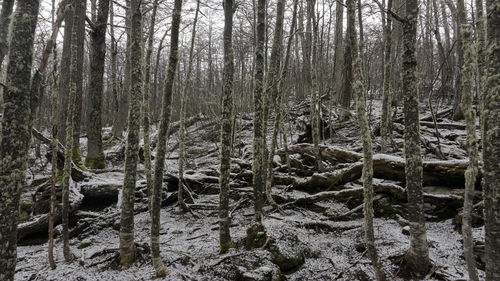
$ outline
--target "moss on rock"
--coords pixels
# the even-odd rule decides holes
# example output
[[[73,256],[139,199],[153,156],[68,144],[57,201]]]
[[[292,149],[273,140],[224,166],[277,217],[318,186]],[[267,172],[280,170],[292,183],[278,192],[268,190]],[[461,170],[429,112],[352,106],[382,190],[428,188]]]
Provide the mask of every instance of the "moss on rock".
[[[105,153],[101,151],[94,157],[87,157],[85,161],[85,166],[92,169],[104,169],[106,166],[106,158],[104,154]]]

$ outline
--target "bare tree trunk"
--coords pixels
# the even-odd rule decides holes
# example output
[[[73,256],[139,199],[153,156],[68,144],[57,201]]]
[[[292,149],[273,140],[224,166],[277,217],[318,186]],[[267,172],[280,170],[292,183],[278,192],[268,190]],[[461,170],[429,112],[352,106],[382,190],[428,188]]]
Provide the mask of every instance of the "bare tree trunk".
[[[77,30],[76,45],[77,50],[76,51],[77,56],[76,60],[78,63],[74,75],[71,79],[75,81],[76,85],[75,100],[75,112],[73,118],[74,127],[73,128],[73,147],[72,151],[73,157],[73,162],[82,167],[82,159],[80,145],[81,117],[83,93],[83,70],[85,31],[86,3],[88,1],[79,1],[74,3],[76,5],[74,17],[74,25]]]
[[[153,49],[155,26],[158,3],[158,0],[153,1],[153,8],[151,16],[151,20],[148,33],[146,57],[145,58],[145,63],[143,87],[143,99],[142,104],[143,124],[144,158],[144,162],[146,178],[147,189],[149,200],[149,210],[151,215],[151,207],[153,199],[152,196],[152,187],[153,183],[152,174],[151,149],[150,129],[151,119],[150,100],[151,60]]]
[[[427,238],[423,206],[422,173],[422,160],[420,148],[419,113],[419,106],[416,51],[418,8],[418,0],[408,0],[406,3],[406,17],[403,23],[403,43],[404,47],[403,54],[403,82],[404,104],[405,128],[404,139],[405,137],[406,185],[408,200],[408,209],[410,225],[410,247],[405,257],[405,261],[408,268],[414,273],[420,276],[426,274],[430,264]]]
[[[11,29],[16,36],[11,36],[10,49],[5,85],[4,98],[5,105],[3,121],[2,136],[0,146],[0,184],[1,188],[0,195],[0,235],[0,269],[0,280],[14,280],[15,269],[17,260],[17,225],[19,214],[19,201],[27,167],[27,163],[30,133],[28,126],[30,115],[30,84],[25,82],[30,80],[31,74],[34,38],[38,15],[39,1],[35,0],[18,0],[12,20]]]
[[[196,28],[198,17],[199,10],[200,0],[197,0],[197,4],[193,24],[191,43],[189,52],[188,67],[184,83],[184,86],[182,90],[180,115],[179,136],[179,176],[178,199],[178,203],[182,210],[187,211],[190,209],[185,203],[183,197],[184,168],[185,148],[186,120],[186,115],[187,93],[190,86],[194,52],[194,47],[196,36]]]
[[[344,0],[338,0],[336,3],[336,24],[334,34],[335,45],[334,62],[334,74],[335,88],[334,88],[337,98],[340,102],[342,101],[341,97],[343,96],[343,82],[344,77],[343,44],[343,20]],[[332,137],[333,133],[329,136]],[[334,126],[330,126],[331,128]]]
[[[347,17],[347,24],[346,39],[347,43],[344,49],[344,72],[343,89],[340,100],[342,110],[340,119],[343,120],[349,117],[349,112],[352,95],[353,74],[352,67],[352,56],[353,48],[352,46],[353,42],[356,38],[353,37],[353,33],[351,30],[355,28],[355,13],[349,14],[348,12]]]
[[[473,77],[475,70],[475,52],[472,40],[472,31],[470,26],[462,25],[461,29],[462,33],[464,57],[464,64],[462,67],[462,84],[461,88],[462,104],[466,121],[467,129],[467,147],[469,159],[469,163],[465,175],[465,189],[462,227],[464,254],[466,261],[470,281],[479,281],[473,249],[474,245],[473,241],[471,221],[475,185],[478,172],[478,153],[476,131],[476,112],[473,106],[473,93],[472,89],[473,83]]]
[[[233,102],[234,68],[234,52],[232,43],[233,19],[234,5],[233,0],[224,0],[224,14],[225,18],[224,27],[224,61],[223,78],[224,82],[223,87],[222,117],[221,136],[221,153],[220,174],[219,183],[220,187],[219,204],[219,236],[220,252],[223,253],[227,252],[229,248],[233,248],[234,244],[231,239],[230,230],[229,201],[230,177],[230,158],[232,144],[231,141],[232,128],[231,121],[234,106]]]
[[[70,250],[69,239],[69,193],[71,173],[71,168],[73,160],[73,136],[76,93],[77,87],[76,74],[77,70],[78,56],[77,52],[78,48],[77,44],[78,38],[78,26],[75,21],[75,16],[71,29],[71,40],[69,74],[70,79],[68,84],[62,86],[69,89],[69,93],[66,110],[65,143],[63,176],[62,197],[62,220],[63,230],[62,234],[63,240],[63,251],[64,257],[67,262],[72,261],[74,257]],[[71,4],[72,14],[76,14],[78,10],[76,0]]]
[[[381,124],[380,128],[381,140],[381,152],[386,154],[387,150],[387,143],[392,124],[392,64],[391,58],[392,34],[392,16],[389,14],[387,14],[384,29],[384,71],[382,107]],[[387,9],[392,11],[392,0],[388,0]]]
[[[142,49],[141,45],[142,37],[142,21],[141,0],[130,0],[130,4],[129,9],[131,26],[129,52],[130,75],[129,79],[130,83],[130,102],[128,116],[127,140],[125,156],[125,172],[122,193],[121,220],[120,229],[120,263],[123,267],[127,267],[131,265],[135,258],[134,229],[134,213],[135,191],[137,172],[137,167],[139,148],[139,135],[141,115],[142,89]]]
[[[152,260],[157,276],[165,276],[167,272],[160,255],[160,240],[159,236],[160,226],[160,210],[163,179],[163,174],[165,163],[166,146],[168,129],[170,124],[172,106],[173,84],[176,73],[178,60],[178,52],[179,32],[181,20],[182,0],[175,0],[172,17],[172,24],[170,44],[170,51],[168,67],[164,85],[162,105],[162,114],[158,134],[157,151],[155,161],[155,167],[153,183],[153,194],[152,215],[151,238]]]
[[[456,120],[463,119],[464,113],[460,103],[462,90],[461,91],[462,83],[462,68],[464,60],[464,55],[462,35],[461,28],[462,30],[462,25],[466,24],[466,12],[465,7],[464,0],[457,0],[456,3],[457,17],[456,28],[457,32],[456,35],[457,41],[456,43],[457,47],[456,51],[457,55],[457,70],[455,84],[455,94],[453,106],[453,119]]]
[[[102,103],[104,86],[103,81],[106,52],[106,24],[108,20],[109,8],[110,1],[106,0],[100,0],[96,22],[95,21],[90,33],[91,41],[90,45],[91,53],[89,80],[89,103],[90,111],[88,117],[88,125],[87,129],[88,139],[88,151],[86,159],[86,166],[95,169],[103,169],[106,165],[106,161],[103,149],[102,136]]]
[[[486,78],[484,98],[484,132],[483,139],[484,183],[483,187],[485,208],[486,276],[486,281],[500,280],[500,238],[500,173],[498,166],[500,155],[500,109],[499,105],[500,101],[500,78],[498,74],[500,67],[500,4],[498,0],[486,0],[487,28],[487,63]]]
[[[261,224],[262,218],[262,209],[265,203],[264,184],[265,167],[263,165],[264,161],[265,137],[263,134],[264,120],[264,55],[265,25],[265,14],[266,0],[258,0],[257,7],[257,25],[256,29],[257,33],[256,37],[255,56],[254,85],[254,128],[253,151],[253,162],[252,166],[253,174],[254,207],[255,213],[255,221],[257,224]]]

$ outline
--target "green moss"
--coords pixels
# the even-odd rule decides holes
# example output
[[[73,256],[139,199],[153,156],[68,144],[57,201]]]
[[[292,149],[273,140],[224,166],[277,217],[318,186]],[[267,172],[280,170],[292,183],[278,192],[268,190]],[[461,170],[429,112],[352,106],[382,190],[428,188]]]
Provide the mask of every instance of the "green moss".
[[[90,246],[92,242],[90,242],[92,241],[88,239],[84,239],[84,240],[80,242],[77,248],[80,249],[86,248],[86,247]]]
[[[73,161],[80,169],[85,170],[85,166],[83,164],[82,160],[81,151],[79,147],[75,147],[77,148],[73,148],[72,153],[72,159]]]
[[[56,171],[56,184],[62,184],[63,178],[63,174],[62,170],[58,169]]]
[[[33,205],[34,204],[30,201],[29,201],[22,199],[19,204],[19,220],[21,221],[25,221],[29,216],[31,212]]]
[[[221,242],[220,245],[220,253],[223,254],[227,252],[230,248],[235,248],[235,246],[234,242],[230,241],[228,242]]]
[[[108,135],[106,135],[102,137],[102,139],[103,141],[107,141],[111,140],[113,136],[110,134]]]
[[[249,250],[263,247],[266,242],[268,237],[265,228],[262,224],[253,224],[246,230],[247,236],[245,242],[245,246],[247,250]]]
[[[90,168],[93,169],[104,169],[106,166],[106,159],[104,154],[101,150],[95,157],[87,157],[85,161],[85,166]]]

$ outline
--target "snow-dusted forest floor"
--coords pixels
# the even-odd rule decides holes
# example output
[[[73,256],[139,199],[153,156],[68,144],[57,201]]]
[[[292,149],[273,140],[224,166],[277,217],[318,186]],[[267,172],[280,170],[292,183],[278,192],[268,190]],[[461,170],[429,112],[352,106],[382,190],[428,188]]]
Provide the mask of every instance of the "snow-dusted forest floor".
[[[187,131],[187,151],[186,184],[191,193],[187,199],[193,213],[182,213],[176,205],[178,140],[174,123],[169,143],[161,218],[161,252],[169,273],[165,280],[279,280],[277,272],[281,272],[281,280],[374,280],[374,272],[365,251],[362,210],[349,212],[362,203],[361,183],[355,171],[359,160],[324,159],[327,169],[320,173],[313,170],[306,145],[291,145],[292,172],[287,173],[283,157],[275,156],[275,177],[273,192],[275,199],[285,210],[285,215],[268,207],[264,224],[271,239],[262,250],[246,251],[244,245],[245,232],[253,218],[251,179],[251,155],[252,123],[249,115],[238,119],[232,170],[231,207],[232,218],[231,233],[237,247],[219,256],[218,207],[219,123],[215,118],[192,118]],[[28,233],[19,241],[16,280],[152,280],[154,272],[148,252],[142,252],[136,263],[126,270],[118,270],[113,262],[118,254],[120,190],[123,178],[124,140],[111,139],[106,141],[107,169],[103,171],[85,171],[86,180],[74,182],[75,192],[83,195],[83,200],[72,214],[71,249],[76,258],[73,263],[65,263],[62,254],[62,242],[57,235],[55,247],[57,269],[51,271],[47,258],[46,231]],[[436,184],[435,178],[427,178],[427,185],[424,172],[428,236],[432,266],[427,280],[468,280],[462,251],[461,235],[456,222],[463,186],[455,185],[452,176],[449,183]],[[405,215],[404,183],[393,172],[390,177],[378,176],[375,166],[375,187],[377,196],[374,203],[376,218],[374,222],[376,243],[389,280],[405,280],[399,269],[401,258],[409,244],[408,225]],[[462,128],[464,124],[439,117],[441,142],[443,158],[436,152],[437,140],[429,121],[422,120],[422,152],[426,162],[462,165],[467,156],[464,148],[465,132]],[[23,193],[22,199],[27,210],[24,219],[24,227],[44,214],[50,164],[46,164],[47,147],[42,143],[40,159],[32,154],[27,186]],[[352,153],[344,158],[358,157],[361,146],[357,121],[353,118],[341,124],[335,124],[333,137],[325,142],[325,150],[336,148]],[[139,246],[149,244],[150,222],[145,191],[144,167],[140,164],[136,195],[135,240]],[[291,108],[290,135],[294,144],[304,132],[302,124],[308,125],[308,104],[304,103]],[[402,155],[402,132],[401,115],[394,117],[394,138],[392,156],[383,156],[393,168]],[[375,153],[379,150],[377,132],[379,112],[373,109],[372,127]],[[480,221],[475,224],[474,233],[478,253],[484,240],[484,232]],[[347,176],[334,177],[340,171],[348,171]],[[86,139],[82,137],[83,156],[85,155]],[[287,258],[276,259],[277,251]],[[450,169],[440,174],[457,172]],[[107,128],[103,135],[108,135],[111,129]],[[377,101],[372,108],[379,108]]]

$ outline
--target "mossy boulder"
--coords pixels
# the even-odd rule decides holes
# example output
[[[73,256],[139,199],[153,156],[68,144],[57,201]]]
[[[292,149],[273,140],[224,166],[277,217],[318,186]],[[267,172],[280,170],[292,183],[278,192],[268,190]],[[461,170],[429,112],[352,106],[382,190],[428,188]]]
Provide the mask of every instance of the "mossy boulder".
[[[267,232],[265,228],[262,224],[258,223],[250,226],[246,231],[247,235],[245,239],[245,246],[247,250],[249,250],[263,247],[265,244],[268,238]]]
[[[91,245],[92,243],[93,242],[89,239],[85,239],[83,240],[79,243],[77,247],[78,249],[82,249],[87,247]]]
[[[269,250],[272,256],[272,261],[283,271],[288,271],[298,267],[302,265],[305,261],[305,257],[304,248],[301,242],[296,234],[286,231],[288,232],[283,231],[280,235],[280,237],[275,237],[269,245]]]

